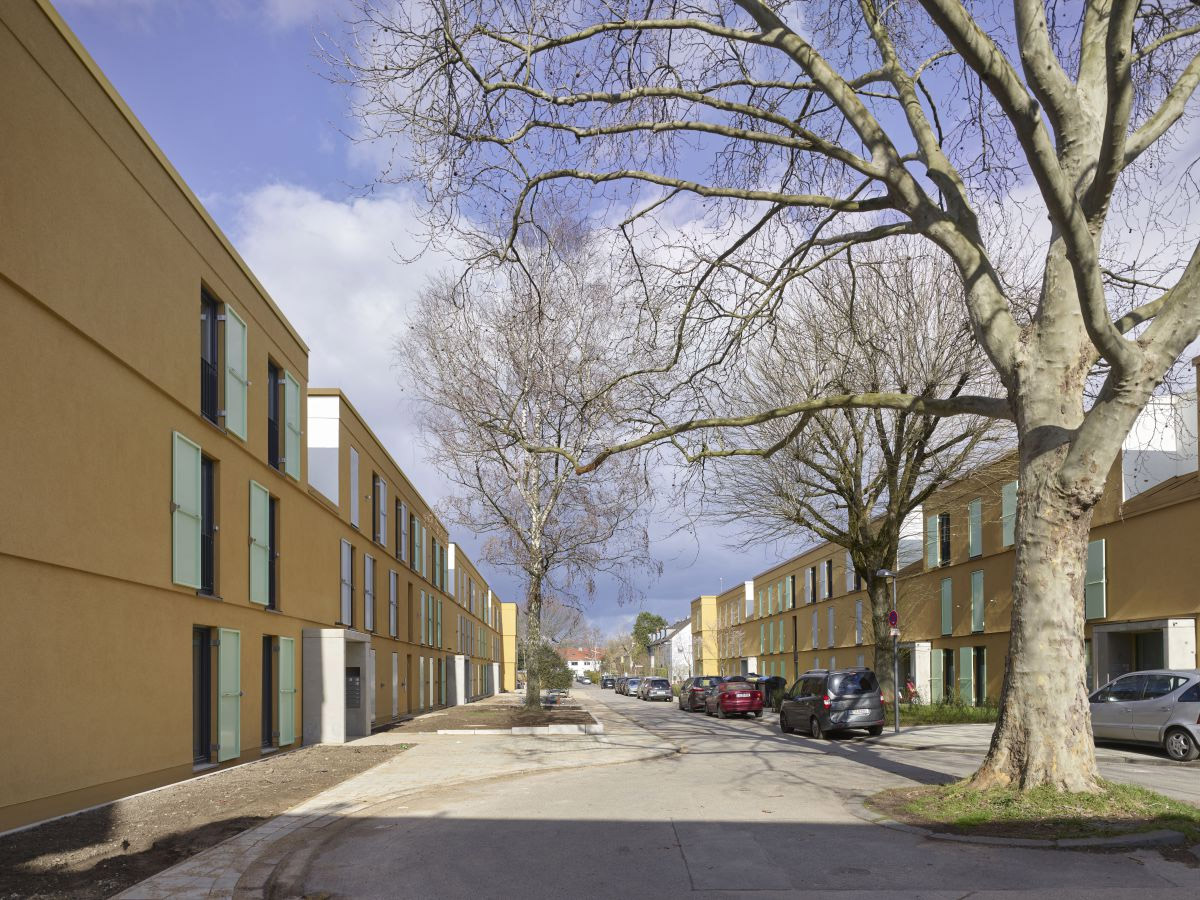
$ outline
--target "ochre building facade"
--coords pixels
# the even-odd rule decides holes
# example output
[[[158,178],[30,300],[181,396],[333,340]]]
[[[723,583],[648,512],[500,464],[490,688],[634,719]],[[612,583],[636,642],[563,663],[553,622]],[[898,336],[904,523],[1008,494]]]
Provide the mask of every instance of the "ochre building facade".
[[[0,6],[0,345],[8,388],[0,401],[0,583],[3,740],[0,749],[0,831],[306,743],[344,741],[406,716],[493,693],[513,663],[515,620],[345,396],[308,385],[308,347],[56,13],[43,0],[20,0]]]

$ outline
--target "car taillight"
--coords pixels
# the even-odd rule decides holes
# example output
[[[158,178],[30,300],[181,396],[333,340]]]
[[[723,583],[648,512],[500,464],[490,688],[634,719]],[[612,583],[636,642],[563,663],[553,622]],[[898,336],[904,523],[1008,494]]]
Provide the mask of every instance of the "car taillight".
[[[823,705],[825,709],[829,709],[831,707],[831,703],[832,699],[831,695],[827,693],[823,696],[822,701]]]

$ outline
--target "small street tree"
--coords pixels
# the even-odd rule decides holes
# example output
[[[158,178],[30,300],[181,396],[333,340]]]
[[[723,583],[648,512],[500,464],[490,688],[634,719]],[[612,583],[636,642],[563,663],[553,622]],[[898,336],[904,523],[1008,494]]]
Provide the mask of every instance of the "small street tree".
[[[611,404],[578,402],[594,394],[594,383],[612,376],[610,327],[622,320],[619,299],[586,234],[560,224],[553,242],[535,236],[521,245],[525,268],[436,281],[424,294],[396,354],[413,376],[422,411],[421,421],[433,459],[457,490],[442,506],[451,522],[487,535],[482,556],[493,565],[521,575],[527,588],[524,607],[527,705],[537,705],[541,692],[540,648],[548,642],[542,618],[550,596],[555,637],[564,637],[582,621],[566,613],[568,605],[583,606],[599,577],[606,577],[630,597],[640,576],[657,571],[644,524],[650,501],[650,482],[633,457],[595,478],[578,478],[564,459],[528,451],[523,445],[549,441],[585,448],[614,423]]]
[[[1171,154],[1200,83],[1200,5],[1088,0],[1069,6],[1026,0],[967,8],[960,0],[787,2],[759,0],[545,4],[435,0],[396,5],[360,0],[354,43],[338,61],[361,101],[361,120],[371,135],[403,141],[403,163],[387,174],[423,187],[432,223],[476,238],[507,222],[492,251],[510,258],[517,234],[564,198],[611,221],[645,290],[645,312],[623,344],[630,364],[596,398],[631,380],[646,390],[643,411],[589,447],[508,430],[525,449],[555,453],[586,473],[630,450],[675,440],[682,433],[738,428],[834,408],[886,408],[940,416],[986,416],[1013,422],[1018,439],[1019,489],[1010,645],[999,724],[974,784],[1094,791],[1099,784],[1088,717],[1083,641],[1083,581],[1091,515],[1126,433],[1200,328],[1200,248],[1191,216],[1192,176]],[[950,259],[965,288],[960,317],[986,355],[1000,388],[994,393],[920,396],[899,383],[856,395],[826,391],[754,413],[707,413],[706,388],[738,373],[736,363],[807,277],[843,253],[902,235],[916,235]],[[1006,234],[1030,249],[1029,293],[1005,275]]]
[[[651,641],[654,635],[668,624],[664,618],[656,614],[641,610],[636,618],[632,630],[633,644],[644,653],[648,653]]]

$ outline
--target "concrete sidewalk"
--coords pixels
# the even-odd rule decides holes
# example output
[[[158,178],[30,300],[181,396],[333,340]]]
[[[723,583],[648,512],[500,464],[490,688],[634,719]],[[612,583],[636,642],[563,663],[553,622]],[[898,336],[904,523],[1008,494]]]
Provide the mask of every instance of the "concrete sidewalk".
[[[234,837],[140,883],[117,896],[125,898],[261,897],[275,875],[276,867],[307,843],[317,844],[330,826],[368,816],[375,807],[457,785],[484,783],[523,774],[628,763],[675,755],[677,747],[585,695],[578,699],[605,727],[604,735],[477,735],[467,736],[381,732],[353,743],[360,744],[409,744],[411,749],[314,797],[274,819]]]

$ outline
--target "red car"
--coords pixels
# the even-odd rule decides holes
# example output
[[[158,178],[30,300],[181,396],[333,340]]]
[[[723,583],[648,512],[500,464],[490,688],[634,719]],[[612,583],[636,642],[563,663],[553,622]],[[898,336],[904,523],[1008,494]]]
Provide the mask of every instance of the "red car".
[[[705,698],[705,713],[710,716],[714,715],[722,719],[734,713],[759,717],[763,716],[763,693],[748,682],[728,681],[712,686]]]

